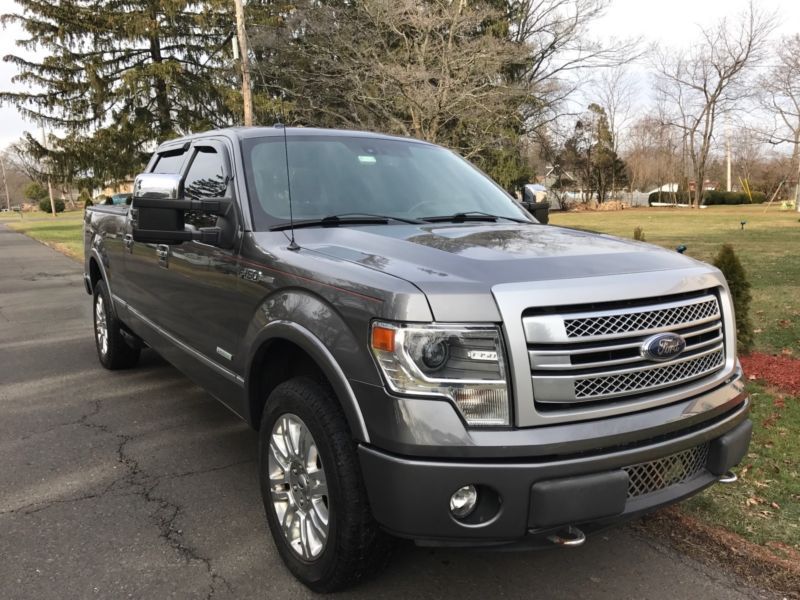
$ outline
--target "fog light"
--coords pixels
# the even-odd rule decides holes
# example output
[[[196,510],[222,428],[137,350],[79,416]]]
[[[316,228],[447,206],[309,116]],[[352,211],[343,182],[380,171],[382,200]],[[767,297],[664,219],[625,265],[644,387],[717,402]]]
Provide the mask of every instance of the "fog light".
[[[463,519],[470,515],[475,508],[477,503],[478,495],[477,489],[472,485],[467,485],[460,488],[452,494],[450,501],[450,511],[456,518]]]

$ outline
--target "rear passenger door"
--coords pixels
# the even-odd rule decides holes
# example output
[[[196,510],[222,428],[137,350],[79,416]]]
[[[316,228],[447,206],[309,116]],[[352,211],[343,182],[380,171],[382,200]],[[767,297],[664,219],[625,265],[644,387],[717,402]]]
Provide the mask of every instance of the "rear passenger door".
[[[158,306],[161,300],[158,288],[159,276],[156,244],[133,241],[130,210],[123,244],[125,279],[125,287],[123,299],[135,310],[146,315],[157,324],[162,320],[159,315]],[[153,173],[180,174],[188,156],[188,145],[164,148],[158,153],[155,163],[149,172]]]
[[[158,269],[162,302],[161,310],[166,312],[170,331],[192,349],[227,369],[231,368],[232,358],[244,333],[242,329],[242,300],[238,288],[238,248],[241,238],[238,223],[242,222],[235,202],[233,210],[227,218],[194,211],[185,213],[186,228],[220,227],[228,232],[234,227],[233,248],[222,248],[197,241],[190,241],[170,246],[167,261],[162,260]],[[193,144],[185,171],[184,190],[186,198],[195,200],[218,197],[234,197],[230,156],[224,141],[202,138]]]

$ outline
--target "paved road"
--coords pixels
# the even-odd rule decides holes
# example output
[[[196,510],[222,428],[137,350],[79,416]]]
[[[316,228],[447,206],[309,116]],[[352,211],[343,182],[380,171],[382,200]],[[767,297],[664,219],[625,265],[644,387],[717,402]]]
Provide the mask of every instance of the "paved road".
[[[15,598],[304,598],[312,595],[286,573],[268,537],[256,480],[256,436],[243,424],[151,351],[145,352],[139,369],[111,374],[98,366],[91,333],[89,299],[83,290],[79,265],[30,239],[0,226],[0,521],[0,598]],[[380,577],[343,596],[350,598],[588,598],[695,598],[736,600],[764,596],[734,583],[728,578],[628,529],[620,529],[579,549],[531,553],[494,553],[419,549],[410,544],[401,545],[390,568]]]

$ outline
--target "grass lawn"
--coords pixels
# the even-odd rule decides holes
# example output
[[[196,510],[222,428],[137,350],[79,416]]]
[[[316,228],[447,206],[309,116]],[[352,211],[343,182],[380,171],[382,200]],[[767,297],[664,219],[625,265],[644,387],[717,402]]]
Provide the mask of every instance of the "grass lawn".
[[[789,352],[800,358],[800,215],[795,212],[749,205],[745,206],[716,206],[701,210],[679,209],[633,209],[617,212],[553,213],[551,224],[591,230],[632,238],[634,227],[642,227],[648,242],[671,248],[683,243],[688,247],[687,254],[701,260],[710,261],[723,243],[731,243],[742,261],[753,286],[752,318],[756,332],[756,350],[770,353]],[[779,542],[800,549],[800,398],[792,398],[751,383],[755,436],[749,455],[739,470],[740,482],[731,486],[717,486],[681,506],[683,510],[736,532],[758,543]],[[82,253],[82,211],[58,215],[55,219],[41,213],[27,213],[21,220],[18,214],[0,213],[1,221],[80,260]],[[743,231],[740,223],[747,220]]]
[[[11,216],[7,213],[0,213],[2,217],[0,221],[15,230],[25,234],[48,245],[78,261],[82,260],[83,254],[83,240],[82,235],[83,211],[61,213],[55,218],[42,212],[26,213],[21,218],[18,212]]]
[[[750,384],[750,391],[753,404],[754,438],[747,457],[737,469],[739,481],[731,486],[718,485],[682,505],[681,509],[710,522],[720,525],[760,544],[780,542],[800,550],[800,448],[797,441],[800,436],[800,398],[788,396],[768,390],[757,384]]]

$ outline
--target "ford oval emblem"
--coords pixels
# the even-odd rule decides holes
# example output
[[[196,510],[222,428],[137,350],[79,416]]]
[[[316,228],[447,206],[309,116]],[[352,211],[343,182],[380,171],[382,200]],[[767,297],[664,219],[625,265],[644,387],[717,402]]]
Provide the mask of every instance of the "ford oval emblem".
[[[673,333],[660,333],[647,338],[643,343],[640,349],[641,355],[645,358],[654,361],[664,361],[672,359],[680,355],[686,347],[685,339],[680,335]]]

